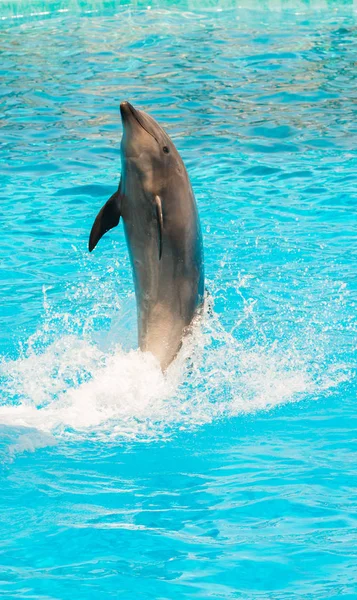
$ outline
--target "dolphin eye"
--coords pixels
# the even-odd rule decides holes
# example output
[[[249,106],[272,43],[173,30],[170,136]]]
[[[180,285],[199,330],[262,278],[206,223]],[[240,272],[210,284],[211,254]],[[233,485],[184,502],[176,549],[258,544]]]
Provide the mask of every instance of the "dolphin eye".
[[[163,147],[163,152],[167,154],[170,152],[169,148],[166,146]]]

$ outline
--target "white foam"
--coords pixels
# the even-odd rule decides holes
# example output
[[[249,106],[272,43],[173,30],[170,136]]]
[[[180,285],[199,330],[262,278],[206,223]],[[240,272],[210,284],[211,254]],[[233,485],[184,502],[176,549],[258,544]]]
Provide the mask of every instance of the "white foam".
[[[243,289],[251,283],[247,277],[235,283],[237,298],[243,300],[242,309],[229,318],[230,330],[223,326],[222,320],[208,304],[202,323],[186,341],[179,356],[164,376],[154,356],[112,344],[114,338],[127,339],[135,328],[135,320],[128,326],[128,313],[136,313],[133,297],[120,301],[114,296],[112,304],[105,307],[104,317],[111,326],[98,334],[95,324],[98,313],[103,320],[103,298],[113,296],[98,286],[88,286],[88,290],[94,290],[101,296],[89,299],[87,313],[81,317],[82,330],[78,329],[78,312],[73,315],[52,310],[44,289],[44,308],[46,315],[43,325],[25,344],[18,359],[0,363],[0,376],[4,384],[0,408],[0,424],[9,428],[20,428],[19,438],[11,442],[11,452],[32,450],[62,438],[97,438],[104,441],[155,439],[169,436],[181,429],[192,428],[220,419],[271,408],[332,389],[347,377],[345,366],[329,368],[324,363],[324,349],[329,341],[321,338],[319,346],[316,333],[309,328],[305,334],[300,329],[298,338],[269,342],[259,329],[254,302],[243,297]],[[76,306],[79,301],[77,288],[69,292],[69,301]],[[249,339],[240,337],[242,328],[252,332]]]
[[[14,443],[10,443],[8,447],[8,456],[10,460],[15,456],[24,452],[34,452],[37,448],[42,448],[53,445],[56,445],[56,440],[53,436],[45,434],[36,430],[28,430],[28,432],[24,433],[15,432],[16,440]]]

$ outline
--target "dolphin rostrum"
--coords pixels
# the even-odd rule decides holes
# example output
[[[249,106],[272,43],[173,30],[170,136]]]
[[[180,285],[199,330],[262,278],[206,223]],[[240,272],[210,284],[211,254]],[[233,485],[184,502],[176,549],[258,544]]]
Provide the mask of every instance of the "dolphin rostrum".
[[[183,337],[203,303],[204,291],[204,273],[202,237],[197,207],[187,172],[179,153],[168,135],[151,116],[135,108],[128,102],[122,102],[120,108],[123,127],[123,135],[121,143],[121,178],[118,189],[100,210],[93,225],[89,240],[89,251],[93,250],[101,237],[109,230],[117,225],[122,217],[132,267],[137,305],[139,347],[143,351],[150,351],[159,361],[164,372],[180,350]]]

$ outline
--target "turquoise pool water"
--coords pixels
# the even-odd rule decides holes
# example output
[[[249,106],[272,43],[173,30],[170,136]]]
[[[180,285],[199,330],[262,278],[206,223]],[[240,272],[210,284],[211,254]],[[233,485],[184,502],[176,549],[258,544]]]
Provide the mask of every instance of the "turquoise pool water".
[[[72,600],[109,598],[171,600],[186,598],[257,600],[357,598],[356,389],[357,278],[356,111],[357,16],[352,5],[296,4],[287,10],[265,3],[248,10],[232,3],[201,8],[199,3],[122,5],[110,3],[77,6],[58,4],[0,6],[1,183],[0,294],[0,464],[0,597]],[[155,116],[170,132],[190,172],[202,220],[207,281],[212,309],[187,349],[165,378],[153,360],[136,351],[136,319],[132,280],[122,226],[107,235],[92,256],[87,253],[87,239],[95,214],[117,186],[120,169],[120,100],[127,100]]]

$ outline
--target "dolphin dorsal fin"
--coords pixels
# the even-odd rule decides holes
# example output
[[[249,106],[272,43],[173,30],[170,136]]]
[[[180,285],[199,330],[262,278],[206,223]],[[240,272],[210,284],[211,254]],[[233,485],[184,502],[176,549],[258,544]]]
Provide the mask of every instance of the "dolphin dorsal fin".
[[[121,211],[120,213],[121,198],[120,185],[119,185],[118,189],[109,199],[100,210],[95,220],[90,233],[89,242],[89,251],[91,252],[96,246],[101,237],[109,230],[117,226],[120,220]]]
[[[156,212],[158,227],[158,231],[159,253],[159,259],[160,261],[162,255],[163,233],[163,220],[162,205],[160,196],[156,195],[154,200],[155,204]]]

